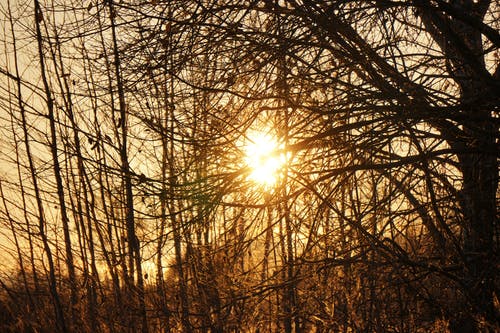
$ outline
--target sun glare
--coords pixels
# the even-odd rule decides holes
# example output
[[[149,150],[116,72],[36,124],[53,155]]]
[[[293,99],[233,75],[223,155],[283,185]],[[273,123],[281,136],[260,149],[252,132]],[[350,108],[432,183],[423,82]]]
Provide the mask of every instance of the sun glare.
[[[259,184],[269,187],[275,184],[279,175],[279,171],[283,166],[285,162],[285,155],[278,152],[279,146],[276,140],[269,135],[261,133],[257,133],[249,138],[250,143],[247,144],[245,150],[246,155],[245,160],[251,171],[248,177],[251,180]]]

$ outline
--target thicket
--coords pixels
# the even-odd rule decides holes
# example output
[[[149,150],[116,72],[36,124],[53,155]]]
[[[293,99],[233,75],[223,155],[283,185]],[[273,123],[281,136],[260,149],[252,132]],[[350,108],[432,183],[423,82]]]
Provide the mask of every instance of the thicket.
[[[82,1],[10,1],[0,4],[3,53],[0,62],[0,164],[0,243],[5,264],[0,273],[0,330],[10,332],[496,332],[499,328],[498,119],[500,76],[498,57],[500,9],[496,1],[296,1],[128,0]],[[260,183],[251,178],[247,146],[264,134],[277,142],[273,154],[282,162],[271,183]]]

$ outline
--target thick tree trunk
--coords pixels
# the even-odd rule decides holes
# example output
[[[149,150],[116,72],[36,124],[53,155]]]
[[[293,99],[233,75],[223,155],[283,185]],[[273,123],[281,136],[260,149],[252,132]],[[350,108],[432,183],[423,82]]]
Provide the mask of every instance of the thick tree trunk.
[[[496,275],[496,264],[493,237],[495,225],[498,223],[497,218],[496,193],[498,185],[498,163],[495,153],[495,135],[497,129],[493,122],[487,122],[478,126],[471,134],[469,145],[471,153],[460,157],[460,162],[463,175],[462,208],[464,217],[463,226],[463,249],[465,261],[464,266],[465,293],[474,315],[492,325],[499,324],[494,304],[494,279]],[[460,328],[465,312],[457,322],[457,332],[464,331]]]
[[[458,17],[443,14],[437,8],[433,8],[429,1],[414,1],[420,7],[422,18],[428,32],[439,45],[446,57],[450,75],[460,87],[460,109],[464,116],[461,127],[457,127],[455,133],[460,133],[448,141],[451,146],[459,149],[458,157],[460,170],[463,177],[461,196],[462,223],[463,280],[462,294],[465,300],[460,308],[459,313],[454,314],[450,326],[452,332],[472,332],[483,331],[498,324],[498,316],[494,304],[494,283],[496,262],[493,237],[495,226],[498,222],[496,199],[499,166],[497,156],[496,138],[498,134],[498,126],[492,117],[492,112],[498,108],[499,100],[497,92],[500,87],[499,80],[486,70],[481,32]],[[462,12],[482,23],[491,1],[460,0],[447,5],[453,11],[449,13]],[[486,327],[478,327],[478,321],[485,322]]]
[[[457,64],[457,80],[461,87],[463,112],[468,116],[463,125],[463,130],[466,136],[466,153],[459,156],[460,165],[463,177],[463,183],[461,203],[463,215],[463,252],[465,260],[464,266],[465,294],[470,303],[475,319],[483,321],[490,325],[498,325],[498,317],[495,313],[494,298],[494,283],[496,262],[495,258],[493,236],[497,218],[496,194],[498,186],[498,176],[499,166],[497,158],[496,137],[498,133],[498,126],[492,118],[492,110],[498,106],[498,99],[494,93],[498,87],[496,80],[482,77],[475,74],[473,70],[469,70],[464,61],[461,69]],[[477,53],[482,52],[481,35],[465,28],[457,29],[463,33],[466,44]],[[464,331],[459,327],[458,332]]]

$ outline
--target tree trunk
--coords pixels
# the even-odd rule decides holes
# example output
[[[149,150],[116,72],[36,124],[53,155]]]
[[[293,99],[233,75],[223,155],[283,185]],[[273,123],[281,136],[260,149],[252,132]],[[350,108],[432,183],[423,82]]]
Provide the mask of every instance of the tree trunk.
[[[139,310],[139,315],[141,319],[141,329],[142,333],[149,332],[145,302],[144,285],[141,262],[140,245],[138,237],[136,236],[135,225],[134,208],[132,184],[128,155],[128,149],[127,112],[125,102],[125,95],[123,83],[121,78],[120,57],[117,41],[116,26],[115,20],[116,10],[111,0],[108,3],[110,15],[112,39],[113,44],[114,66],[117,83],[117,89],[119,97],[119,109],[121,121],[121,140],[120,155],[122,176],[124,183],[125,191],[126,227],[129,253],[130,285],[135,287],[131,289],[137,293]],[[137,280],[137,287],[134,286],[134,265],[135,265]]]
[[[470,131],[469,146],[471,153],[462,155],[460,159],[461,170],[463,174],[462,207],[464,216],[463,227],[463,250],[465,261],[464,270],[465,288],[465,296],[471,302],[472,313],[480,317],[475,319],[484,319],[493,325],[498,323],[494,302],[494,281],[496,274],[496,263],[494,255],[494,245],[493,241],[494,227],[497,223],[496,191],[498,186],[498,163],[495,154],[495,134],[497,130],[493,122],[486,122],[478,126],[480,130]],[[460,327],[464,319],[460,317],[457,323],[458,333],[463,331]],[[467,308],[462,315],[467,316]]]
[[[462,294],[466,300],[459,312],[451,320],[451,332],[476,332],[487,328],[478,328],[477,321],[484,321],[492,327],[499,324],[494,304],[494,284],[496,261],[494,257],[494,244],[493,237],[495,226],[498,222],[497,215],[496,194],[498,186],[498,167],[496,140],[498,133],[498,126],[493,117],[493,111],[498,108],[499,100],[497,92],[500,87],[499,80],[487,71],[484,58],[484,50],[481,32],[454,15],[444,15],[427,1],[415,1],[422,11],[422,20],[427,30],[439,46],[446,57],[450,75],[460,87],[460,108],[465,117],[461,124],[463,128],[455,130],[462,135],[447,141],[451,146],[459,149],[458,157],[463,179],[460,202],[462,210],[462,248],[464,263]],[[491,1],[481,1],[463,0],[452,2],[449,6],[449,13],[458,12],[465,12],[479,22],[483,21]]]

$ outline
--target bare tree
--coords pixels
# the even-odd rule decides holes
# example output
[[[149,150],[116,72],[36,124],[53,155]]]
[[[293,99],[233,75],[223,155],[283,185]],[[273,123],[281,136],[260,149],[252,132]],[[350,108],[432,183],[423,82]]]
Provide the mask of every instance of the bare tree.
[[[42,264],[48,264],[46,271],[55,321],[60,331],[173,331],[196,332],[251,331],[432,331],[473,332],[498,330],[498,109],[499,63],[498,3],[490,1],[267,1],[155,0],[138,4],[132,1],[55,2],[36,0],[30,5],[7,4],[5,65],[0,66],[1,79],[8,82],[0,107],[8,116],[0,118],[10,128],[8,141],[18,156],[4,162],[18,165],[16,180],[0,179],[1,215],[21,272],[18,285],[25,291],[31,308],[43,314],[39,291],[44,289]],[[273,154],[285,162],[275,172],[273,185],[256,183],[246,147],[256,132],[264,132],[277,141]],[[15,303],[11,285],[2,285],[6,298]],[[28,269],[33,274],[35,293],[30,288]],[[26,63],[21,50],[38,61]],[[71,287],[69,295],[61,288],[67,283]],[[30,222],[37,220],[36,234]]]

